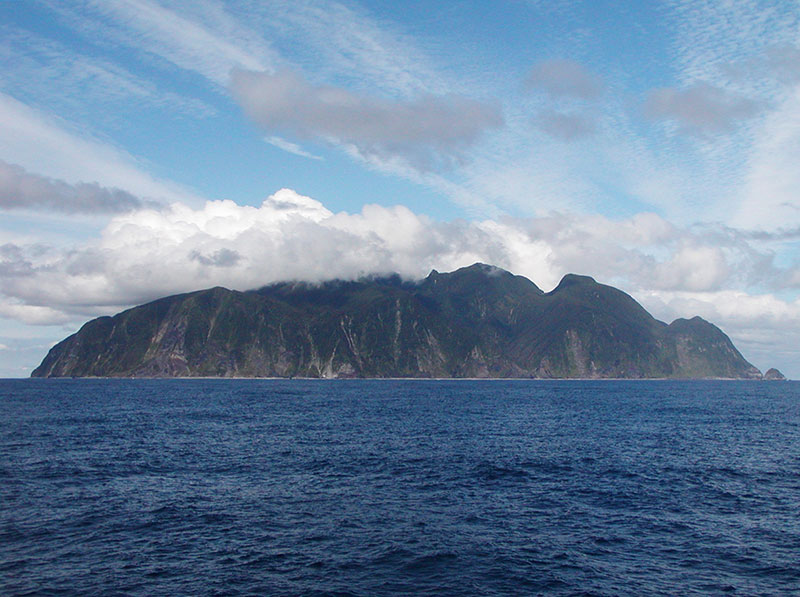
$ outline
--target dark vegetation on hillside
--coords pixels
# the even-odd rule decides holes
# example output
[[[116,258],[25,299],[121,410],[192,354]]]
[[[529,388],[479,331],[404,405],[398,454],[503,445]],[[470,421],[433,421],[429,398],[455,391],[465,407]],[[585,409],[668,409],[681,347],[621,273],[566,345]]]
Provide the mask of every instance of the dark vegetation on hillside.
[[[449,273],[433,272],[421,282],[405,282],[397,276],[318,284],[280,283],[245,292],[216,288],[168,297],[107,317],[91,320],[75,334],[55,346],[32,375],[42,377],[64,376],[363,377],[706,378],[761,378],[760,372],[747,362],[721,330],[700,318],[680,319],[668,325],[655,319],[629,295],[584,276],[566,275],[555,290],[545,294],[528,279],[491,266],[478,264]]]

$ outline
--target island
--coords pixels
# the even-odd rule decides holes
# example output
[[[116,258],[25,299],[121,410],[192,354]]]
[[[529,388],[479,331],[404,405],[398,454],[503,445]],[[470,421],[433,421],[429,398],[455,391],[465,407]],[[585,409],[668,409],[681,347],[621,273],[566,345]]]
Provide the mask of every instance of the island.
[[[654,318],[628,294],[586,276],[567,274],[553,291],[545,293],[530,280],[496,267],[479,263],[448,273],[431,272],[424,280],[408,281],[396,275],[347,281],[276,283],[251,291],[236,291],[218,287],[164,298],[86,323],[79,331],[55,345],[31,375],[35,377],[250,377],[357,378],[692,378],[762,379],[760,371],[747,362],[721,329],[698,317],[665,323]]]

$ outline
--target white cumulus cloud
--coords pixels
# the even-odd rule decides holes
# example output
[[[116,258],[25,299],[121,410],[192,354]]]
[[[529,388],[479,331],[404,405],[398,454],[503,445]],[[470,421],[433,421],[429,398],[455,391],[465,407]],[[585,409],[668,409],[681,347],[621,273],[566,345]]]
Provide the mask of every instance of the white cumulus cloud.
[[[644,213],[619,221],[600,216],[556,213],[540,218],[436,221],[401,206],[365,205],[359,213],[332,212],[320,202],[284,188],[257,206],[242,206],[228,200],[212,201],[197,209],[178,202],[162,209],[144,209],[115,215],[98,238],[65,249],[44,244],[7,243],[0,247],[0,317],[36,324],[74,323],[167,295],[220,285],[242,291],[278,281],[303,280],[354,279],[365,275],[398,273],[408,279],[421,279],[433,269],[448,271],[480,261],[524,275],[548,292],[568,272],[587,274],[627,291],[644,302],[658,318],[702,315],[746,342],[771,329],[785,336],[784,354],[790,354],[800,332],[800,301],[786,298],[796,274],[796,266],[778,267],[769,250],[757,248],[764,240],[748,240],[748,234],[724,228],[679,228],[657,215]],[[759,292],[744,291],[759,286]]]

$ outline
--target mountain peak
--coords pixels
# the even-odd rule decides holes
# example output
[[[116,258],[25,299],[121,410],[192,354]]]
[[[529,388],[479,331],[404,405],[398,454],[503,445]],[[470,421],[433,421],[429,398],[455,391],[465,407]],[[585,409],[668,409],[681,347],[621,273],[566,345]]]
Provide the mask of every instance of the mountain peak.
[[[673,329],[682,330],[692,329],[696,330],[716,328],[715,326],[699,316],[694,316],[690,318],[676,318],[670,325]]]
[[[568,288],[577,286],[596,285],[597,283],[595,279],[589,276],[569,273],[564,275],[559,283],[551,293],[555,293]]]
[[[527,278],[514,274],[500,267],[478,262],[469,266],[463,267],[451,272],[443,273],[433,270],[424,281],[426,284],[448,289],[451,293],[484,295],[488,293],[496,295],[506,294],[513,295],[520,294],[524,295],[530,292],[537,294],[542,294],[541,290]]]
[[[513,274],[499,267],[479,262],[474,263],[474,264],[460,268],[450,273],[449,275],[454,276],[469,274],[482,274],[490,276],[501,276],[503,275],[512,276]]]

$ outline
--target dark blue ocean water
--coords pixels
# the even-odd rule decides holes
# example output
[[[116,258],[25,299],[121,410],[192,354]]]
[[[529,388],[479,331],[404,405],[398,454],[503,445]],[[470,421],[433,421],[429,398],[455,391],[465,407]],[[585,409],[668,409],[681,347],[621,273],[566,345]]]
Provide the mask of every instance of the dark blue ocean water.
[[[527,594],[586,595],[705,594],[766,595],[800,593],[800,384],[745,382],[328,381],[190,380],[0,380],[0,594],[21,594],[510,595]]]

